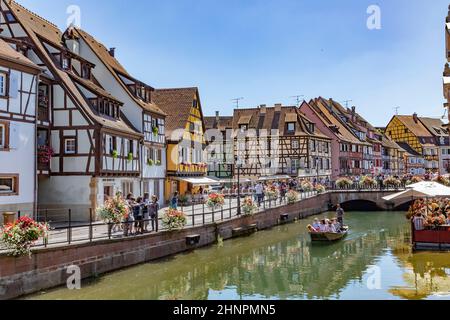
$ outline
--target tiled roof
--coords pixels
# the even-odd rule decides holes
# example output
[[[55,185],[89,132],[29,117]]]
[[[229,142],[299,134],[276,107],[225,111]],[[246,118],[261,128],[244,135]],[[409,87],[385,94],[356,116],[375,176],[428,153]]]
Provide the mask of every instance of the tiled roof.
[[[422,123],[423,122],[419,121],[415,122],[414,117],[415,116],[403,115],[397,115],[399,116],[394,116],[403,123],[415,136],[420,137],[433,137],[433,136],[428,130]]]
[[[10,9],[15,14],[18,21],[23,27],[29,35],[36,47],[44,57],[44,61],[60,80],[63,86],[65,87],[71,92],[78,103],[82,108],[82,112],[88,116],[88,118],[104,127],[137,136],[142,136],[142,134],[138,132],[121,119],[119,120],[107,119],[96,114],[93,110],[87,103],[85,99],[76,86],[69,74],[59,69],[47,53],[39,38],[43,38],[60,46],[62,45],[62,32],[53,24],[24,8],[15,2],[13,1],[6,2]]]
[[[188,88],[160,89],[155,90],[153,93],[153,98],[155,102],[167,116],[165,124],[166,124],[166,135],[170,135],[174,130],[181,129],[185,129],[189,119],[193,105],[193,101],[198,93],[198,88],[194,87]]]
[[[232,129],[233,123],[233,117],[231,116],[219,116],[218,120],[216,116],[214,116],[205,116],[204,119],[205,125],[205,129],[217,129],[222,131],[228,129]]]
[[[72,28],[72,30],[84,39],[84,40],[92,50],[103,63],[106,67],[110,69],[111,73],[122,86],[124,89],[135,102],[145,110],[151,112],[164,116],[165,114],[157,104],[153,103],[148,103],[143,101],[132,94],[129,90],[123,83],[117,73],[136,81],[127,71],[119,62],[115,57],[111,56],[108,49],[91,35],[85,31],[77,28]]]
[[[33,68],[37,70],[41,70],[42,69],[22,54],[12,48],[9,44],[4,41],[0,39],[0,58],[22,65],[27,66]]]
[[[322,118],[324,123],[328,126],[341,141],[357,144],[363,144],[338,118],[337,114],[333,111],[332,106],[328,101],[321,97],[309,101],[309,104],[314,111]],[[331,128],[337,127],[337,132]]]
[[[398,145],[392,140],[387,136],[383,134],[382,137],[382,146],[386,148],[397,149],[398,147]]]
[[[448,137],[449,134],[443,123],[440,119],[434,118],[420,117],[419,119],[426,128],[434,135],[438,137]]]
[[[249,129],[266,130],[270,134],[271,130],[279,130],[281,135],[286,135],[286,123],[295,121],[297,125],[295,135],[302,136],[306,135],[329,139],[325,134],[323,134],[315,125],[315,130],[313,133],[307,125],[314,122],[310,120],[294,106],[286,106],[284,107],[267,107],[243,109],[235,109],[233,119],[233,129],[237,130],[241,124],[247,124]]]
[[[404,150],[409,154],[415,156],[419,156],[421,157],[422,155],[413,149],[408,143],[402,142],[397,142],[397,145]]]
[[[123,105],[123,102],[122,102],[116,98],[111,94],[102,88],[91,81],[80,77],[72,73],[70,73],[70,77],[74,79],[74,80],[82,85],[92,92],[96,94],[115,101],[122,105]]]

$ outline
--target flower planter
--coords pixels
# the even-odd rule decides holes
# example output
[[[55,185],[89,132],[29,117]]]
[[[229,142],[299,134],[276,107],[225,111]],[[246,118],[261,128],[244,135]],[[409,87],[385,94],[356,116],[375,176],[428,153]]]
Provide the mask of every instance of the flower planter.
[[[3,223],[4,225],[14,223],[16,215],[16,213],[12,212],[7,212],[3,213]]]

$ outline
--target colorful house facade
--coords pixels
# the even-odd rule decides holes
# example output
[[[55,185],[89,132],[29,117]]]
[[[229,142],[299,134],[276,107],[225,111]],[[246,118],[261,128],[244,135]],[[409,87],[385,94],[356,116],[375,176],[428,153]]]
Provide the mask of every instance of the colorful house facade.
[[[181,195],[196,193],[198,187],[210,183],[206,178],[208,168],[204,157],[205,143],[204,133],[205,129],[200,97],[198,88],[194,87],[190,88],[158,89],[153,92],[154,101],[163,112],[167,113],[165,133],[167,144],[167,174],[165,186],[165,200],[169,200],[176,190]]]

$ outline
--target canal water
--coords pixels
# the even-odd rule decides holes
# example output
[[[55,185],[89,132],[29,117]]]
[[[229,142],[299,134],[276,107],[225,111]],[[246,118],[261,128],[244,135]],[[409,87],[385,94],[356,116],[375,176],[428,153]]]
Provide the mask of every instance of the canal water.
[[[83,283],[81,290],[70,291],[65,287],[33,295],[27,299],[190,299],[198,300],[247,299],[450,299],[450,253],[412,253],[410,247],[410,226],[403,212],[351,212],[346,215],[346,223],[352,227],[347,239],[338,243],[327,245],[312,245],[305,227],[311,222],[306,220],[260,232],[248,237],[223,242],[211,247],[134,267],[102,276]],[[332,212],[321,216],[333,216]]]

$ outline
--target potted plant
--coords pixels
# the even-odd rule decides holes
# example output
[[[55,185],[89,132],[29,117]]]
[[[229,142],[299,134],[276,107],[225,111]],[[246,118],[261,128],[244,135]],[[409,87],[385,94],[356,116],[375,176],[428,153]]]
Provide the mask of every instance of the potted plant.
[[[112,155],[113,159],[117,159],[118,157],[118,151],[117,150],[113,150],[112,153]]]
[[[321,185],[322,184],[317,184],[315,188],[315,191],[319,194],[325,193],[326,191],[326,190],[325,186]]]
[[[304,180],[300,182],[300,186],[303,191],[306,192],[310,192],[314,190],[314,186],[311,182],[307,180]]]
[[[161,166],[161,161],[160,160],[156,160],[155,163],[156,166]]]
[[[157,126],[153,126],[152,128],[152,132],[155,137],[157,137],[159,134],[159,128]]]
[[[254,214],[256,212],[257,208],[252,198],[250,197],[246,197],[243,202],[241,208],[242,213],[246,216],[250,216]]]
[[[299,195],[296,191],[292,190],[291,190],[286,194],[287,198],[288,204],[292,204],[296,203],[299,199]]]
[[[275,187],[271,186],[269,187],[267,187],[265,191],[265,194],[270,201],[277,200],[279,196],[279,192],[278,191]]]
[[[124,198],[118,194],[117,195],[106,200],[103,206],[97,209],[97,214],[98,218],[108,224],[108,235],[111,236],[111,232],[114,225],[122,223],[126,219],[130,213],[129,214],[129,209]]]
[[[46,223],[39,223],[30,218],[25,216],[20,218],[14,222],[4,225],[1,235],[1,239],[6,246],[9,251],[10,249],[10,255],[17,257],[25,255],[31,255],[31,248],[33,244],[41,238],[47,238],[49,229],[49,225]]]
[[[346,189],[351,188],[353,184],[352,180],[348,179],[350,178],[341,178],[336,181],[336,186],[341,189]]]
[[[223,194],[213,193],[212,193],[208,195],[207,206],[212,210],[221,209],[224,205],[225,201],[224,196]]]
[[[38,162],[41,164],[47,165],[50,163],[51,159],[54,155],[54,150],[49,146],[47,146],[43,145],[45,146],[40,146],[39,145],[37,154],[38,158]]]
[[[133,153],[129,152],[131,153],[128,153],[128,157],[127,158],[128,162],[131,162],[132,161],[134,156],[133,157]]]
[[[384,185],[388,187],[392,187],[396,188],[400,187],[401,183],[402,182],[398,179],[393,177],[387,177],[383,182]]]
[[[377,183],[376,180],[369,176],[363,176],[360,180],[359,184],[361,188],[375,188],[377,187]]]
[[[187,220],[185,214],[181,211],[175,210],[177,209],[170,209],[166,210],[165,213],[162,218],[162,222],[165,227],[170,231],[183,229],[187,222]]]
[[[147,161],[147,165],[149,166],[153,166],[154,165],[154,161],[152,159],[148,159]]]

